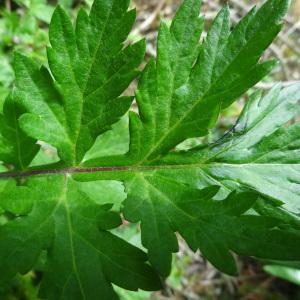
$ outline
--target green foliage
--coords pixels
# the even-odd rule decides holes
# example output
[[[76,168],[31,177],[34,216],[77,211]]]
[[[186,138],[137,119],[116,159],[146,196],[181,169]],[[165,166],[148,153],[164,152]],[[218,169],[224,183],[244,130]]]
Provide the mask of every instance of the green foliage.
[[[170,27],[162,23],[158,35],[157,59],[149,62],[141,73],[139,67],[144,57],[145,41],[123,46],[135,20],[135,11],[128,11],[129,1],[96,0],[89,14],[81,9],[74,25],[61,6],[55,10],[50,24],[49,37],[51,46],[47,48],[48,66],[39,66],[34,60],[19,53],[15,53],[14,66],[17,85],[5,102],[0,124],[0,158],[3,162],[0,185],[0,206],[3,219],[0,229],[0,286],[6,287],[18,273],[25,274],[40,264],[43,275],[39,296],[48,299],[119,299],[112,285],[131,290],[157,290],[170,271],[172,254],[179,249],[175,232],[180,234],[194,251],[199,249],[210,262],[225,273],[232,275],[238,272],[233,253],[271,260],[300,261],[299,207],[299,124],[290,122],[299,113],[300,85],[296,84],[284,89],[277,85],[266,96],[256,93],[250,98],[233,130],[218,141],[182,151],[175,148],[186,139],[206,136],[218,120],[220,111],[227,107],[265,76],[276,65],[273,61],[261,62],[260,57],[281,29],[281,21],[288,7],[288,0],[269,0],[259,9],[254,9],[232,29],[227,5],[217,16],[203,42],[199,42],[204,20],[199,18],[200,0],[185,0]],[[147,253],[119,237],[116,230],[122,222],[120,215],[130,222],[141,223],[141,242]],[[123,91],[141,74],[136,94],[138,112],[129,112],[129,136],[127,131],[125,115],[131,106],[134,97],[123,96]],[[37,142],[49,144],[57,149],[59,162],[45,164],[43,159],[39,158]]]
[[[0,33],[1,37],[0,44],[0,66],[1,70],[0,77],[0,109],[2,112],[2,105],[6,97],[10,92],[14,79],[14,72],[11,65],[13,53],[14,50],[19,50],[33,58],[40,63],[45,63],[45,48],[49,42],[48,39],[47,28],[50,22],[53,12],[55,8],[54,4],[57,3],[68,9],[73,5],[73,0],[58,0],[54,2],[45,0],[11,0],[9,1],[0,1]]]
[[[0,159],[6,163],[12,165],[19,170],[23,170],[28,167],[31,162],[33,158],[37,153],[39,149],[39,147],[32,138],[28,137],[20,128],[18,124],[18,119],[25,111],[19,103],[14,100],[12,95],[7,97],[7,98],[4,104],[3,111],[3,115],[0,116],[0,126],[1,130],[0,145]]]
[[[298,285],[300,285],[300,270],[298,269],[293,268],[285,266],[275,265],[266,265],[264,268],[265,271],[275,276],[286,280]]]
[[[54,9],[54,7],[46,4],[46,0],[21,0],[8,2],[13,8],[5,5],[3,0],[0,4],[0,33],[1,37],[0,44],[0,65],[1,69],[0,78],[0,109],[2,112],[2,106],[5,98],[10,92],[14,78],[14,73],[11,65],[13,49],[17,49],[26,53],[38,61],[44,62],[44,57],[45,47],[48,42],[47,34],[43,28],[49,22]]]
[[[99,7],[101,2],[96,1],[89,16],[81,9],[76,22],[76,32],[64,10],[59,7],[54,12],[50,26],[49,33],[50,42],[52,47],[47,49],[49,66],[55,81],[54,83],[46,67],[41,69],[33,62],[20,54],[16,54],[15,65],[17,92],[16,96],[29,113],[23,115],[20,119],[21,126],[30,136],[46,142],[56,147],[63,163],[67,165],[75,165],[81,162],[85,153],[91,148],[97,136],[110,128],[129,108],[133,97],[119,97],[138,73],[136,69],[140,64],[144,56],[145,45],[144,41],[122,48],[122,44],[131,30],[135,17],[135,11],[127,11],[129,2],[124,0],[122,5],[111,0]],[[28,99],[28,95],[34,95],[34,99]],[[23,85],[24,79],[27,84]],[[113,9],[114,14],[110,14]]]

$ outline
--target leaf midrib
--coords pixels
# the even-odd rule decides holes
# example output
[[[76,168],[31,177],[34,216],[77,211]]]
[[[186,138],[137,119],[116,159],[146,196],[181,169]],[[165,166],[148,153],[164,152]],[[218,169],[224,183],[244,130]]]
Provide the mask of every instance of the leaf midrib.
[[[70,276],[73,272],[77,280],[81,294],[84,300],[88,299],[87,298],[85,294],[84,288],[83,288],[79,272],[77,266],[75,250],[73,236],[73,229],[72,225],[71,214],[67,197],[67,187],[68,189],[67,182],[67,178],[65,178],[64,194],[65,196],[62,201],[62,205],[64,206],[66,215],[67,226],[67,230],[69,237],[69,243],[71,251],[72,267],[72,271],[70,272]],[[65,284],[67,284],[68,281],[70,277],[69,276],[68,279]]]
[[[273,167],[292,166],[300,166],[300,163],[245,163],[241,164],[237,163],[221,163],[215,162],[213,163],[203,163],[185,164],[153,165],[143,166],[139,165],[125,166],[96,167],[76,167],[56,169],[45,169],[41,170],[35,169],[23,172],[4,172],[0,173],[0,180],[3,179],[29,177],[41,175],[52,175],[65,174],[96,173],[123,173],[127,172],[137,173],[141,172],[162,171],[166,170],[170,171],[194,169],[202,169],[221,166],[225,168],[229,166],[233,166],[237,168],[243,168],[246,166],[256,167],[263,166]]]

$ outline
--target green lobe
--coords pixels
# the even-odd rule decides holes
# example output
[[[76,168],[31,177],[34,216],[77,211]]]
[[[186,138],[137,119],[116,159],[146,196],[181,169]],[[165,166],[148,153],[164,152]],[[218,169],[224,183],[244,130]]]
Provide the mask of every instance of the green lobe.
[[[33,208],[25,214],[10,221],[1,227],[0,250],[1,258],[0,262],[1,278],[1,285],[8,283],[17,272],[26,273],[31,269],[43,250],[48,251],[40,294],[48,299],[118,299],[112,287],[110,282],[130,290],[136,290],[140,288],[147,290],[159,289],[160,283],[155,274],[146,263],[147,257],[143,252],[108,232],[107,230],[119,226],[121,220],[117,214],[109,211],[111,206],[101,206],[96,204],[77,188],[77,184],[67,177],[58,175],[46,178],[33,179],[29,183],[30,194],[33,202]]]
[[[39,150],[39,146],[36,144],[36,140],[29,137],[23,132],[18,123],[18,119],[25,111],[24,107],[18,103],[12,94],[8,96],[4,103],[3,112],[0,116],[0,159],[6,164],[13,166],[14,169],[18,170],[22,170],[26,169],[33,159]]]
[[[214,125],[217,119],[221,108],[227,107],[235,100],[264,77],[274,67],[275,63],[271,61],[259,63],[259,58],[281,29],[280,21],[286,11],[287,1],[267,1],[265,5],[258,10],[254,9],[230,32],[229,12],[228,7],[224,8],[215,19],[203,44],[198,44],[202,28],[202,21],[198,16],[199,0],[186,0],[179,10],[170,28],[162,23],[158,37],[157,58],[155,63],[151,62],[145,70],[137,92],[137,98],[141,116],[149,115],[147,119],[138,121],[136,117],[131,116],[131,136],[134,142],[131,151],[136,160],[136,143],[140,144],[138,152],[143,151],[143,157],[138,163],[153,162],[184,140],[188,138],[203,136],[208,133],[208,129]],[[190,42],[185,41],[189,38]]]
[[[89,16],[83,10],[79,13],[76,23],[76,29],[74,29],[70,19],[65,11],[60,6],[55,10],[50,24],[49,33],[51,47],[47,49],[48,59],[51,75],[44,67],[40,70],[30,59],[16,55],[15,66],[18,99],[29,113],[21,117],[21,126],[30,136],[40,139],[50,144],[58,149],[59,155],[65,165],[75,165],[82,161],[85,153],[90,149],[98,135],[106,131],[126,113],[132,102],[132,97],[119,97],[139,73],[137,69],[144,57],[145,47],[145,42],[143,41],[124,47],[124,43],[133,25],[135,18],[135,11],[127,11],[129,3],[124,0],[120,6],[117,1],[108,1],[96,0]]]

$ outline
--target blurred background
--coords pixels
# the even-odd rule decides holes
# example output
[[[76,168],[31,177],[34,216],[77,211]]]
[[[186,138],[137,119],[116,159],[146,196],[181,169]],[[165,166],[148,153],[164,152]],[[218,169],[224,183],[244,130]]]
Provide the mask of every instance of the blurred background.
[[[199,300],[230,299],[253,300],[300,299],[300,263],[291,265],[284,263],[260,261],[238,257],[240,275],[233,278],[220,273],[211,266],[202,258],[201,253],[193,253],[178,236],[181,250],[174,256],[171,276],[167,279],[163,290],[155,293],[141,292],[129,292],[116,288],[122,300]],[[0,0],[0,112],[5,98],[13,86],[14,76],[12,68],[13,52],[16,50],[24,52],[42,64],[46,62],[45,48],[48,44],[47,30],[55,4],[60,3],[74,19],[79,8],[84,6],[88,11],[93,0]],[[278,67],[252,90],[259,88],[267,91],[273,86],[274,82],[281,81],[283,85],[288,85],[300,79],[300,0],[293,0],[288,16],[284,20],[285,26],[276,41],[264,54],[265,58],[276,58],[279,62]],[[129,38],[130,43],[143,37],[147,38],[147,55],[144,61],[156,55],[156,39],[158,26],[161,19],[170,22],[181,0],[133,0],[132,7],[136,7],[138,12],[137,22]],[[32,271],[24,276],[18,276],[10,286],[0,289],[0,300],[34,300],[39,299],[37,293],[42,274],[42,261]],[[124,118],[113,128],[113,132],[108,132],[97,140],[96,144],[88,154],[89,159],[94,156],[126,152],[128,140],[127,122]],[[263,0],[203,0],[202,14],[206,20],[205,27],[206,31],[216,14],[227,1],[230,5],[232,24],[236,24],[242,16],[246,14],[252,6],[262,4]],[[83,185],[82,188],[99,202],[104,203],[110,202],[114,203],[117,210],[125,196],[122,186],[114,182],[102,182],[102,183]],[[217,127],[212,132],[208,139],[215,139],[231,128],[239,114],[248,96],[246,95],[223,112]],[[139,236],[139,225],[125,223],[115,232],[123,238],[142,248]],[[53,161],[57,159],[55,149],[43,144],[43,153],[39,154],[34,163],[39,163],[43,161]],[[129,88],[127,93],[132,94],[136,85],[135,81]],[[200,141],[195,139],[188,142],[196,144]],[[120,142],[115,142],[117,135]]]

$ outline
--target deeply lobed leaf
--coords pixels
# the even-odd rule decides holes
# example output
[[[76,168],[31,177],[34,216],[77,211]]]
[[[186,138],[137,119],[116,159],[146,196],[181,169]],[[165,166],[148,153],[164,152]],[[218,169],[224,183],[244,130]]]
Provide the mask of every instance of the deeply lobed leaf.
[[[74,26],[62,8],[58,7],[54,12],[49,31],[51,46],[47,50],[49,68],[37,66],[35,62],[20,54],[15,55],[16,89],[5,102],[4,113],[0,118],[0,157],[5,169],[13,167],[17,171],[0,174],[5,180],[0,182],[0,211],[6,221],[0,228],[0,285],[6,285],[18,273],[25,273],[32,269],[37,261],[44,261],[41,296],[48,299],[117,299],[112,283],[130,290],[144,289],[151,290],[159,289],[161,285],[158,273],[164,277],[169,275],[172,253],[178,251],[177,231],[195,252],[198,248],[210,262],[225,273],[234,274],[238,271],[232,253],[276,260],[300,260],[299,207],[299,159],[298,124],[289,124],[299,111],[300,84],[283,89],[277,86],[266,96],[256,93],[250,98],[233,130],[215,143],[184,151],[173,149],[187,138],[205,136],[216,122],[220,112],[266,75],[274,67],[274,62],[260,62],[261,55],[280,30],[282,18],[288,7],[288,0],[269,0],[259,9],[254,8],[231,30],[229,10],[226,5],[217,16],[203,42],[200,38],[203,27],[203,19],[199,17],[200,0],[185,0],[170,27],[162,23],[158,35],[157,59],[149,61],[142,74],[136,94],[138,113],[129,112],[129,151],[123,155],[100,156],[120,152],[115,140],[111,142],[103,135],[96,141],[103,144],[100,151],[89,152],[97,137],[111,128],[129,109],[134,97],[120,96],[130,83],[140,73],[137,69],[143,59],[145,46],[143,41],[125,47],[124,43],[135,19],[135,11],[128,11],[129,1],[96,0],[89,14],[81,9]],[[119,213],[111,211],[113,204],[119,204],[119,200],[99,201],[90,189],[96,180],[116,180],[123,183],[127,197],[122,206],[121,213],[129,222],[141,222],[141,238],[148,255],[110,232],[121,224]],[[38,139],[57,148],[60,162],[52,165],[29,168],[39,148],[36,144]],[[114,130],[110,133],[120,137],[124,146],[128,140],[128,135]]]

